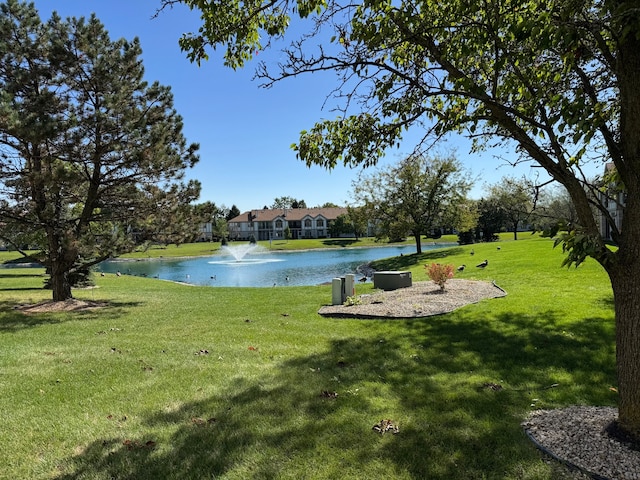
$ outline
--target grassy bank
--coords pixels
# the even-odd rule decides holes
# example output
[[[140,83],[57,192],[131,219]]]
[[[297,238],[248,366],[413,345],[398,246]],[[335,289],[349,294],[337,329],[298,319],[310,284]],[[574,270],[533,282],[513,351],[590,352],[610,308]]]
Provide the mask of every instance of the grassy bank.
[[[247,289],[193,287],[137,277],[98,277],[98,289],[74,291],[75,298],[109,302],[99,310],[24,315],[15,306],[50,298],[50,292],[42,291],[42,270],[12,269],[0,273],[0,411],[3,421],[1,479],[156,479],[245,478],[538,479],[561,478],[562,470],[543,462],[519,425],[529,410],[577,404],[615,405],[615,365],[612,296],[606,276],[596,262],[586,261],[579,269],[560,269],[562,254],[550,240],[528,237],[522,240],[452,248],[389,259],[380,266],[412,270],[415,281],[426,279],[423,264],[433,261],[468,265],[460,277],[498,282],[509,296],[469,306],[450,314],[423,319],[386,321],[330,319],[317,316],[317,308],[331,300],[330,286]],[[382,419],[392,419],[400,428],[400,433],[380,435],[371,429]],[[473,265],[487,258],[490,265],[482,271]],[[370,292],[371,284],[357,285],[358,293]],[[485,388],[493,383],[502,389]]]
[[[309,239],[262,241],[256,243],[267,250],[278,251],[341,248],[368,247],[403,245],[414,245],[415,241],[411,238],[404,241],[391,243],[383,241],[378,241],[372,237],[357,239],[353,238],[331,239]],[[220,242],[197,242],[182,244],[177,246],[172,244],[167,246],[153,245],[148,248],[122,255],[122,258],[134,258],[138,259],[153,258],[208,256],[216,253],[221,247]],[[0,251],[0,264],[13,261],[22,257],[17,251]],[[457,235],[446,235],[436,240],[424,238],[423,244],[432,243],[444,244],[457,242]],[[244,244],[249,242],[231,242],[230,245]]]
[[[392,243],[377,241],[374,237],[357,239],[352,238],[336,239],[305,239],[287,240],[261,241],[256,243],[264,248],[273,251],[281,251],[336,248],[361,247],[368,247],[413,244],[412,240],[401,242]],[[121,256],[125,258],[149,258],[191,256],[208,256],[220,250],[220,242],[199,242],[181,245],[153,246],[148,249],[134,252]],[[454,234],[437,240],[438,243],[456,242],[457,238]],[[230,246],[249,243],[245,241],[241,242],[230,242]],[[430,238],[424,242],[434,242]]]

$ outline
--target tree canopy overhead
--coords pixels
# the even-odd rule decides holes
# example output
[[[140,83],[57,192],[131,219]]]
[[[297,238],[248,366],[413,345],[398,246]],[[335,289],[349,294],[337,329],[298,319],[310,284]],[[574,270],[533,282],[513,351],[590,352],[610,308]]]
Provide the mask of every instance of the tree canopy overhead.
[[[175,110],[170,89],[157,83],[149,84],[143,79],[144,70],[140,59],[141,49],[138,40],[112,40],[97,17],[61,19],[55,12],[47,23],[41,20],[34,5],[10,0],[0,5],[0,218],[3,222],[2,241],[17,247],[25,243],[41,251],[34,256],[50,271],[54,301],[71,298],[69,275],[132,248],[130,232],[148,228],[150,219],[162,220],[183,218],[183,208],[199,195],[199,182],[182,183],[184,172],[198,161],[197,144],[188,144],[182,133],[182,119]]]
[[[563,238],[569,266],[592,256],[606,269],[613,287],[616,318],[619,407],[619,422],[623,429],[640,439],[640,303],[640,241],[640,77],[640,11],[637,0],[488,0],[480,3],[469,0],[366,0],[355,4],[338,0],[258,0],[250,3],[236,0],[163,0],[163,7],[180,2],[203,13],[200,30],[183,36],[179,43],[192,61],[206,60],[210,48],[224,48],[224,63],[233,68],[241,67],[273,39],[280,39],[296,17],[312,19],[309,29],[284,49],[279,65],[261,65],[257,72],[267,86],[282,79],[318,71],[334,71],[338,82],[332,90],[342,108],[335,119],[322,120],[302,133],[295,147],[302,161],[332,167],[341,162],[347,165],[371,165],[401,138],[408,127],[424,127],[425,142],[448,132],[463,132],[475,140],[475,148],[506,142],[517,146],[518,161],[534,161],[565,187],[575,207],[580,226]],[[582,169],[588,160],[613,163],[617,182],[627,190],[621,230],[617,228],[603,202],[594,201],[599,186],[588,183]],[[600,219],[609,223],[618,249],[610,250],[599,233]]]

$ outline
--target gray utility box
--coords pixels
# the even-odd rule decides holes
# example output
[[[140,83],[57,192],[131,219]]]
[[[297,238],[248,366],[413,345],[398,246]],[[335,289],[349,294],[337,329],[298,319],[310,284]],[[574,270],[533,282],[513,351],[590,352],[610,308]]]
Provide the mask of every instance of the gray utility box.
[[[374,272],[373,278],[374,288],[378,288],[384,290],[393,290],[412,286],[412,274],[408,271],[382,271],[378,272]]]
[[[347,297],[355,295],[355,286],[354,281],[356,276],[352,274],[348,274],[344,276],[337,278],[333,278],[332,283],[332,305],[342,305],[346,301]]]

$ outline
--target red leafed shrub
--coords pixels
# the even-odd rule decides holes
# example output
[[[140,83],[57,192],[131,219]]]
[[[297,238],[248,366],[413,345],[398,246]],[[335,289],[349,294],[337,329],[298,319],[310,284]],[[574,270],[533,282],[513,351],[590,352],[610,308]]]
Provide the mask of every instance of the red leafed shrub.
[[[454,265],[450,264],[444,264],[433,263],[425,265],[426,270],[429,277],[433,282],[440,286],[441,290],[445,290],[445,284],[448,279],[453,278],[454,274]]]

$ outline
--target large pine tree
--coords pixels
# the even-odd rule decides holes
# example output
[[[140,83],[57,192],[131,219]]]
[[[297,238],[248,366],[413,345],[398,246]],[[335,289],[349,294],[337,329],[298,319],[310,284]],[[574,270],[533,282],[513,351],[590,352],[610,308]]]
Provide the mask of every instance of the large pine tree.
[[[157,83],[149,84],[143,79],[144,70],[140,59],[141,49],[138,41],[112,40],[97,17],[63,20],[55,14],[46,23],[40,19],[34,5],[10,0],[0,6],[0,216],[3,223],[2,236],[5,242],[16,245],[26,242],[40,251],[35,255],[48,269],[55,302],[72,298],[70,275],[132,247],[130,232],[157,210],[160,201],[173,200],[188,203],[200,193],[197,182],[182,183],[184,172],[198,161],[196,144],[188,145],[182,133],[182,120],[175,110],[170,89]]]

